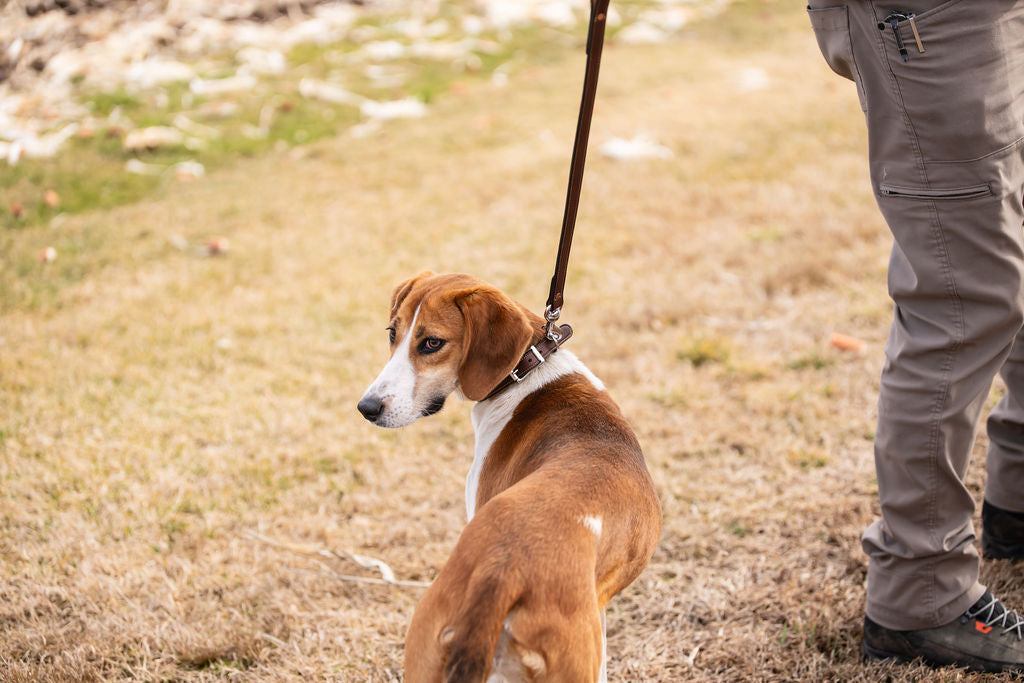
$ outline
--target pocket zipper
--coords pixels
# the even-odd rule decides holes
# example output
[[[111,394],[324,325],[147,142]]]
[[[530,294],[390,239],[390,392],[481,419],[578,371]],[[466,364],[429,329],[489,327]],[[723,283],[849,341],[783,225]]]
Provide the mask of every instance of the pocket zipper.
[[[987,185],[979,185],[961,188],[939,188],[935,189],[921,188],[908,188],[885,184],[879,184],[879,190],[882,195],[888,197],[930,200],[963,200],[992,195],[991,188]]]

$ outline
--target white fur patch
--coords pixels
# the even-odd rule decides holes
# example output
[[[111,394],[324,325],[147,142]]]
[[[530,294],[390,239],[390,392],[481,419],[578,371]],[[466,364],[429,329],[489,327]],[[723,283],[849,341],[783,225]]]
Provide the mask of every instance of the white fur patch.
[[[405,336],[395,350],[390,359],[364,394],[364,398],[375,397],[384,402],[384,410],[376,424],[382,427],[401,427],[412,423],[421,415],[421,411],[416,407],[414,395],[417,377],[410,355],[411,340],[414,335],[415,325],[420,310],[417,306],[413,320]]]
[[[578,520],[581,524],[587,528],[599,539],[602,531],[602,520],[600,516],[594,516],[588,515],[579,517]]]
[[[603,384],[572,352],[563,349],[556,352],[534,370],[521,382],[513,385],[492,399],[479,402],[473,407],[471,416],[475,434],[475,446],[474,459],[466,480],[466,499],[467,519],[471,520],[474,515],[479,479],[486,458],[493,444],[512,416],[516,407],[527,396],[543,386],[567,374],[581,373],[601,392],[605,389]]]

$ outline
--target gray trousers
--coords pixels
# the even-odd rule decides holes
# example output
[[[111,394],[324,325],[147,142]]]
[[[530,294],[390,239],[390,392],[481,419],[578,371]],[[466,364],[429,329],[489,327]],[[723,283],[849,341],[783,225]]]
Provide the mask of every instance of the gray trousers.
[[[869,558],[867,614],[884,627],[905,630],[935,627],[954,620],[982,595],[972,517],[976,505],[963,483],[981,411],[996,372],[1002,373],[1009,391],[989,417],[986,500],[1001,508],[1024,513],[1024,175],[1024,0],[853,0],[837,7],[835,0],[811,0],[810,19],[825,59],[836,72],[855,81],[868,126],[870,173],[878,204],[894,238],[887,280],[895,310],[881,378],[875,458],[882,517],[863,534],[863,547]],[[886,16],[895,10],[915,16],[920,46],[908,20],[897,26],[906,51],[906,61]]]

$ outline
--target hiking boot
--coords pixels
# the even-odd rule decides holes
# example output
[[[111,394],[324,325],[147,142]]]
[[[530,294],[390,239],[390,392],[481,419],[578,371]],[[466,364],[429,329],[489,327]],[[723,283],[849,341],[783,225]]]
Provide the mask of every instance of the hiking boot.
[[[985,556],[998,559],[1024,559],[1024,513],[1013,512],[1004,510],[984,501],[982,511],[983,528],[982,539],[982,549]]]
[[[863,650],[865,659],[894,660],[908,662],[919,659],[931,666],[953,665],[967,668],[973,671],[994,673],[1005,672],[1024,673],[1024,619],[1014,611],[1009,610],[987,590],[982,597],[959,618],[948,624],[936,628],[906,631],[887,629],[865,616]]]

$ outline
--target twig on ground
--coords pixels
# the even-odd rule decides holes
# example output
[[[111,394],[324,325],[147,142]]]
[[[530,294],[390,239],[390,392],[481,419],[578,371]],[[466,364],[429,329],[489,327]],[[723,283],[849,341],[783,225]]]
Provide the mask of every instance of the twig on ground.
[[[393,571],[386,563],[379,559],[338,550],[305,546],[278,541],[258,533],[249,531],[245,533],[244,537],[275,547],[295,553],[310,556],[317,556],[345,560],[364,568],[375,569],[380,572],[381,578],[362,577],[337,573],[329,571],[323,572],[312,572],[304,570],[290,570],[295,572],[326,576],[337,579],[342,580],[381,585],[392,585],[408,587],[429,587],[429,582],[397,580]]]
[[[288,649],[288,644],[280,639],[266,633],[260,633],[257,637],[272,643],[282,648]]]
[[[391,581],[369,577],[362,577],[331,572],[318,572],[307,570],[289,568],[287,571],[294,573],[335,579],[339,580],[378,585],[390,585],[406,587],[412,587],[425,588],[430,586],[429,582],[411,581],[403,581],[399,580]]]

